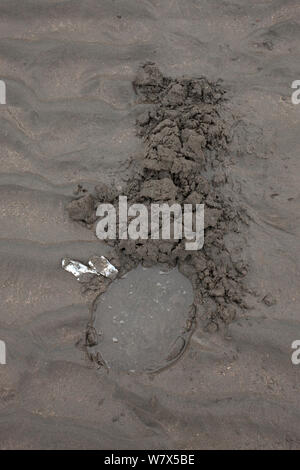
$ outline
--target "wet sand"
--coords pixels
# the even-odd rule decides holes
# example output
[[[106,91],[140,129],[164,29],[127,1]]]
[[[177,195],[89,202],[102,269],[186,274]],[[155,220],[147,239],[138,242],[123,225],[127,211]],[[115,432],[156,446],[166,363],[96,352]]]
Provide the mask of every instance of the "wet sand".
[[[297,1],[195,1],[191,0],[137,1],[9,1],[0,1],[0,79],[5,80],[7,88],[7,105],[0,106],[0,162],[1,281],[0,338],[7,344],[7,366],[0,365],[0,449],[171,449],[300,448],[299,405],[298,395],[300,367],[291,363],[291,343],[300,337],[299,312],[299,116],[300,108],[291,103],[291,83],[299,78],[300,8]],[[141,141],[136,137],[135,121],[140,111],[132,85],[138,66],[147,61],[155,61],[164,74],[172,77],[205,75],[211,80],[223,79],[236,125],[231,150],[230,170],[236,193],[252,219],[242,233],[249,266],[247,281],[253,292],[247,300],[250,308],[231,325],[225,335],[206,333],[198,326],[186,353],[174,366],[155,376],[137,375],[95,369],[75,345],[84,330],[88,316],[88,297],[81,295],[77,281],[59,267],[62,256],[71,256],[84,261],[99,251],[105,255],[107,248],[94,234],[69,219],[65,207],[78,183],[90,189],[100,182],[121,185],[129,177],[128,158],[141,151]],[[267,306],[262,300],[269,293],[277,300],[275,305]]]

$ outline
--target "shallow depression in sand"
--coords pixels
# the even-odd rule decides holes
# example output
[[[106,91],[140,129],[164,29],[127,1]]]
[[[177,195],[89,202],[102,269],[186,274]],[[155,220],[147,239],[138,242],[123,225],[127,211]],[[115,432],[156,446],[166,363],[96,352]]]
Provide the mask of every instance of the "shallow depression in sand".
[[[193,301],[193,292],[192,287],[188,279],[178,272],[177,268],[164,273],[159,266],[146,269],[140,266],[138,268],[128,273],[125,278],[115,281],[100,299],[97,307],[95,325],[96,330],[101,333],[98,344],[94,349],[101,352],[102,357],[110,368],[118,370],[137,372],[161,367],[166,361],[171,349],[184,328],[188,316],[189,308]]]

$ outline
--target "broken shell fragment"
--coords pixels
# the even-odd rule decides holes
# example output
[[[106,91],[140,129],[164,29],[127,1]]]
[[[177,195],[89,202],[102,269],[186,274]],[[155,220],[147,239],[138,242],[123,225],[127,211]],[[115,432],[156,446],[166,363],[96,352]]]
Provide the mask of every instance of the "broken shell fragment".
[[[87,266],[80,262],[67,258],[62,258],[62,268],[71,273],[76,277],[79,282],[87,282],[91,277],[96,275],[98,276],[102,275],[103,276],[111,279],[115,279],[119,271],[103,256],[93,256],[89,261]]]
[[[76,277],[79,282],[84,282],[88,281],[91,276],[98,275],[98,274],[95,269],[92,269],[78,261],[72,260],[68,258],[63,258],[62,261],[62,268],[71,273]]]
[[[103,256],[95,256],[90,259],[88,263],[90,267],[103,276],[111,279],[115,279],[118,273],[118,269],[109,262],[108,259]]]

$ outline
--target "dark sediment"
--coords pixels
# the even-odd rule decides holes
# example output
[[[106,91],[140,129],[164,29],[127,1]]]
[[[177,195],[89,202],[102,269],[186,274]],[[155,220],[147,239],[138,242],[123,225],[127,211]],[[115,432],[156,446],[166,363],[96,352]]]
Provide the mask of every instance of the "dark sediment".
[[[159,263],[175,266],[191,281],[194,291],[194,301],[186,327],[187,335],[191,334],[197,318],[207,331],[223,330],[244,307],[244,278],[247,272],[247,266],[240,251],[239,257],[226,246],[226,237],[239,233],[244,216],[230,191],[226,166],[230,141],[229,126],[225,119],[225,91],[219,82],[211,83],[205,77],[175,79],[164,77],[155,64],[148,63],[141,67],[133,84],[136,93],[141,102],[151,104],[150,108],[137,119],[137,131],[144,144],[143,159],[135,162],[136,173],[119,195],[127,195],[128,204],[141,203],[149,207],[151,203],[205,204],[205,239],[203,249],[196,251],[185,250],[185,240],[142,240],[109,240],[112,250],[110,260],[120,271],[121,276],[141,263],[147,267]],[[69,217],[86,224],[89,228],[95,228],[96,209],[99,202],[109,202],[117,207],[119,194],[113,189],[101,184],[96,186],[94,194],[83,194],[68,205]],[[95,278],[84,286],[96,291],[98,295],[106,290],[111,281]],[[93,315],[87,329],[93,328]]]

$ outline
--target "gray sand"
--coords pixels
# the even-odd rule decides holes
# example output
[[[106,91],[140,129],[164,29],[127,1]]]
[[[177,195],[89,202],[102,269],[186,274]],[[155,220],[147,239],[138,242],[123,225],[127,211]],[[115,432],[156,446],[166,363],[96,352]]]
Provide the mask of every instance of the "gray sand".
[[[1,280],[0,338],[7,344],[7,366],[0,365],[0,449],[135,449],[300,448],[299,367],[291,363],[291,343],[300,337],[299,312],[299,191],[300,175],[299,107],[291,103],[291,83],[299,78],[300,14],[297,0],[252,1],[182,0],[101,1],[1,0],[0,5],[0,78],[7,84],[7,105],[0,106],[0,166]],[[248,283],[254,293],[248,297],[249,310],[230,325],[225,335],[206,333],[198,327],[184,356],[174,366],[155,376],[132,374],[112,368],[109,374],[103,369],[97,371],[75,345],[85,328],[90,297],[81,295],[78,283],[59,266],[62,256],[71,256],[86,262],[94,253],[106,254],[107,246],[97,240],[94,234],[69,219],[64,208],[78,182],[90,189],[100,182],[122,185],[129,177],[128,158],[141,151],[141,143],[135,134],[135,120],[141,111],[131,84],[139,65],[148,60],[156,62],[165,75],[176,77],[205,75],[211,80],[222,78],[228,91],[229,106],[236,118],[230,169],[236,192],[252,219],[242,235],[249,264]],[[277,303],[269,306],[261,300],[270,293]]]

